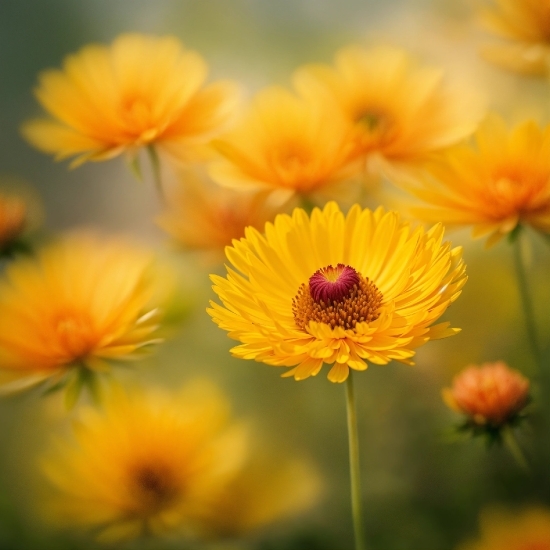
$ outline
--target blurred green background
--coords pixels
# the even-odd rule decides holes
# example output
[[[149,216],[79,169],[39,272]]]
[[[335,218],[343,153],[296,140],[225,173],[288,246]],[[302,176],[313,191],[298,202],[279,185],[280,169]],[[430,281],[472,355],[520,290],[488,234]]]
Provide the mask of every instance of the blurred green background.
[[[43,202],[46,230],[52,233],[86,225],[137,237],[160,249],[166,249],[165,237],[153,221],[160,207],[151,184],[136,182],[121,159],[83,166],[74,171],[27,146],[17,131],[22,121],[41,112],[31,93],[40,69],[59,66],[64,56],[90,42],[110,43],[117,34],[127,31],[177,35],[186,46],[198,50],[211,65],[211,78],[231,78],[242,82],[250,93],[269,83],[288,84],[294,67],[307,61],[330,62],[336,49],[351,43],[369,44],[381,42],[405,47],[424,60],[444,66],[451,79],[466,80],[487,98],[487,104],[512,119],[533,113],[544,123],[548,117],[548,83],[505,74],[479,61],[476,51],[481,35],[474,22],[473,1],[438,0],[0,0],[0,178],[19,177],[33,185]],[[441,401],[440,390],[467,364],[501,359],[528,374],[532,369],[515,283],[511,254],[505,242],[486,252],[482,242],[471,242],[467,231],[450,234],[453,242],[464,245],[470,279],[460,299],[446,312],[446,319],[464,330],[458,337],[429,344],[418,353],[416,368],[395,364],[384,367],[373,366],[356,377],[360,425],[364,498],[368,538],[371,550],[449,550],[476,531],[478,512],[488,504],[501,503],[513,506],[535,503],[550,504],[547,438],[528,431],[521,442],[535,462],[531,476],[520,471],[504,449],[487,449],[479,442],[450,442],[449,432],[458,419]],[[204,310],[211,295],[208,270],[189,258],[175,257],[189,316],[157,354],[126,376],[167,387],[177,386],[201,374],[213,378],[231,397],[237,418],[252,419],[258,433],[288,454],[296,453],[314,460],[325,479],[326,489],[316,509],[252,535],[252,545],[263,550],[347,550],[353,546],[349,504],[344,388],[327,382],[325,373],[300,383],[280,378],[278,369],[228,357],[232,342],[210,320]],[[63,422],[54,402],[29,394],[0,400],[0,549],[96,548],[90,540],[53,533],[38,520],[36,459]],[[531,279],[543,341],[548,341],[548,321],[550,249],[537,236],[531,235]]]

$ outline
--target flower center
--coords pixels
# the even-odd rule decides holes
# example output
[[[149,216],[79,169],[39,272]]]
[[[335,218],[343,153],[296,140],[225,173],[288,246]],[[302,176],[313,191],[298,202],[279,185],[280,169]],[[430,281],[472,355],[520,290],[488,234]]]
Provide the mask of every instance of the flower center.
[[[136,500],[136,511],[144,513],[152,513],[164,507],[172,501],[176,494],[177,490],[171,475],[167,470],[157,465],[155,466],[145,465],[137,468],[133,471],[131,479],[132,487]]]
[[[382,294],[373,282],[363,277],[354,268],[339,263],[335,268],[331,265],[318,270],[310,277],[309,286],[301,285],[296,296],[293,301],[293,313],[296,324],[300,329],[305,329],[310,321],[325,323],[333,328],[342,327],[346,330],[354,330],[357,323],[374,321],[380,316],[379,310],[383,299]]]
[[[59,344],[67,355],[69,361],[81,359],[89,354],[96,344],[96,340],[91,325],[87,319],[77,315],[68,314],[59,318],[55,326]]]

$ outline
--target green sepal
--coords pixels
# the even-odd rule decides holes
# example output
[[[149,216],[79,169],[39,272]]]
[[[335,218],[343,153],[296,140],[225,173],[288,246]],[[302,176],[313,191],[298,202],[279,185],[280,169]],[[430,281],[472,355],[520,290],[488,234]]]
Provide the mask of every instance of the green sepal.
[[[138,153],[130,157],[128,163],[130,170],[136,179],[141,183],[143,182],[143,176],[141,167],[141,163],[140,158]]]

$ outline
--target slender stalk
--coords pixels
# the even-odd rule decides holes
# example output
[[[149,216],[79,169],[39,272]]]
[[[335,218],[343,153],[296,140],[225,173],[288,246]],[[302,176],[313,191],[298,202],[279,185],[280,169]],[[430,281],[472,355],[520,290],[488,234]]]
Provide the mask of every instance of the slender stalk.
[[[363,523],[360,474],[359,447],[357,421],[354,392],[352,372],[350,371],[346,384],[346,396],[349,450],[352,514],[355,539],[355,550],[366,550],[366,544]]]
[[[151,169],[153,174],[154,183],[158,193],[162,201],[165,202],[165,197],[163,188],[162,183],[159,157],[154,145],[150,145],[146,147],[150,161],[151,165]]]
[[[505,444],[519,466],[524,470],[528,472],[530,471],[529,465],[524,453],[521,448],[519,444],[511,427],[507,426],[508,427],[503,428],[502,433],[503,440]]]
[[[530,348],[539,370],[539,375],[543,371],[542,364],[542,354],[538,342],[533,303],[529,291],[525,264],[522,249],[523,234],[521,231],[514,240],[513,244],[514,252],[514,258],[517,281],[525,318],[527,332]]]

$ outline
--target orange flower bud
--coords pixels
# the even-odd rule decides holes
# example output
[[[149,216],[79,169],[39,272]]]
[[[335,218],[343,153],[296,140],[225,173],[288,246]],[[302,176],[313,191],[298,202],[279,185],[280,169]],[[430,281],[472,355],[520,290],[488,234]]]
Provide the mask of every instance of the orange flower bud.
[[[22,233],[25,228],[27,215],[27,209],[23,200],[15,197],[0,195],[0,249],[13,241]]]
[[[463,413],[471,418],[477,425],[484,425],[489,424],[497,427],[503,425],[527,405],[530,382],[517,371],[510,369],[503,361],[493,363],[485,363],[480,366],[470,365],[454,377],[452,387],[443,389],[443,398],[448,407]]]

